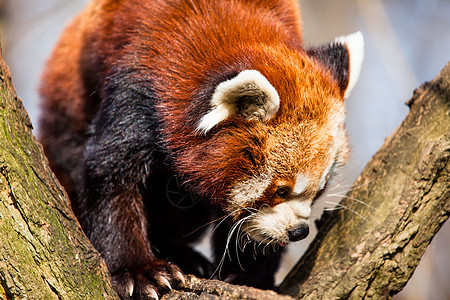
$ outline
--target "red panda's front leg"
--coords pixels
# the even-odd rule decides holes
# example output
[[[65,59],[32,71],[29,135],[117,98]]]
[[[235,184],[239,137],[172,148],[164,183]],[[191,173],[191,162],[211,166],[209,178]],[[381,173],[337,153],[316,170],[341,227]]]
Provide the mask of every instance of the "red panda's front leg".
[[[157,294],[168,291],[172,286],[174,287],[183,281],[183,276],[178,267],[164,260],[157,259],[153,253],[147,235],[147,223],[142,200],[138,191],[133,188],[110,198],[101,200],[87,199],[89,211],[82,216],[83,227],[94,246],[103,256],[111,273],[113,282],[120,297],[124,299],[132,298],[137,299],[157,298]]]
[[[102,254],[111,273],[118,293],[123,298],[143,299],[158,298],[158,294],[178,285],[184,280],[183,276],[178,267],[164,260],[158,259],[152,251],[148,235],[149,222],[140,190],[142,184],[150,172],[155,159],[155,127],[152,105],[152,95],[148,88],[135,85],[130,77],[128,81],[121,80],[123,73],[117,73],[110,77],[102,93],[103,99],[92,124],[84,158],[83,189],[80,196],[80,207],[82,212],[80,219],[84,230],[97,250]],[[145,199],[151,201],[156,199]]]

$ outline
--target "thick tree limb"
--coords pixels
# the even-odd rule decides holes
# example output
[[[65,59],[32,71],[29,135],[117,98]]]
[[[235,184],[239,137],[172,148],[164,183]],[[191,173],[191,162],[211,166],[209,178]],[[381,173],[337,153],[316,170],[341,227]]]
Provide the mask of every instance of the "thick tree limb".
[[[294,297],[316,298],[379,297],[389,296],[401,289],[411,275],[430,240],[449,215],[449,169],[450,143],[449,106],[450,64],[437,78],[417,91],[411,103],[412,111],[402,125],[375,156],[360,176],[343,204],[355,212],[345,211],[335,212],[323,219],[318,238],[322,243],[312,244],[306,255],[285,280],[280,290]],[[14,93],[8,68],[0,61],[0,279],[0,299],[21,298],[52,299],[108,299],[117,297],[110,283],[110,278],[103,261],[84,235],[70,208],[67,197],[50,170],[42,151],[31,133],[31,124],[21,102]],[[199,279],[188,275],[185,288],[165,295],[164,299],[291,299],[274,292],[230,285],[219,281]],[[348,199],[362,199],[366,204]]]
[[[118,298],[110,282],[109,274],[103,261],[83,233],[70,208],[67,196],[60,186],[49,167],[41,146],[37,143],[31,133],[31,123],[21,101],[17,97],[13,88],[9,70],[0,58],[0,211],[0,298],[5,299],[17,298],[46,299],[85,299]]]
[[[357,299],[366,298],[385,299],[400,291],[408,281],[430,241],[450,214],[450,77],[450,62],[435,80],[421,86],[408,103],[411,108],[409,115],[367,165],[341,204],[349,209],[334,212],[322,218],[318,236],[301,260],[290,273],[280,287],[280,291],[301,299],[333,299],[350,298]]]
[[[251,287],[233,285],[217,280],[212,280],[200,279],[193,276],[187,276],[185,285],[182,291],[173,291],[163,297],[163,300],[193,299],[237,299],[260,300],[288,300],[293,299],[289,296],[276,294],[274,291],[262,290]]]

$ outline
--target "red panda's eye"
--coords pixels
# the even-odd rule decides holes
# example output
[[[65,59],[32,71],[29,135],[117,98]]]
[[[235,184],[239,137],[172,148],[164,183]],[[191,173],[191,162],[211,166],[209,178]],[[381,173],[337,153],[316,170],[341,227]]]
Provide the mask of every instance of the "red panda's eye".
[[[276,193],[275,193],[277,197],[284,199],[286,199],[288,197],[290,190],[290,188],[286,186],[281,186],[277,188]]]

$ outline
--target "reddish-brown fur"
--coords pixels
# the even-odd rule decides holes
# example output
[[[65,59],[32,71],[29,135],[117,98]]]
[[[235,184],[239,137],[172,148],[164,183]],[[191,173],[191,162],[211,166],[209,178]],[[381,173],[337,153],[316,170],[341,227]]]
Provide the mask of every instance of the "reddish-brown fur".
[[[209,141],[192,134],[196,120],[186,120],[190,109],[198,111],[198,107],[188,105],[199,89],[215,76],[215,72],[231,69],[230,62],[242,70],[249,68],[256,69],[269,79],[283,100],[278,114],[271,124],[304,122],[308,119],[323,123],[331,105],[329,98],[342,99],[342,94],[326,72],[317,72],[318,67],[301,49],[300,21],[297,1],[193,1],[151,1],[143,2],[106,0],[93,2],[83,14],[79,16],[64,34],[55,54],[47,67],[46,86],[51,87],[49,101],[44,104],[54,110],[59,107],[63,115],[69,115],[76,128],[84,132],[92,117],[90,107],[94,105],[86,94],[79,68],[80,49],[97,54],[96,59],[84,58],[90,72],[91,86],[101,85],[102,74],[108,74],[114,65],[127,64],[138,49],[146,55],[139,56],[139,64],[157,78],[154,87],[160,98],[167,100],[159,108],[166,121],[167,142],[170,150],[177,151],[186,144],[190,148],[176,159],[182,174],[190,174],[205,169],[211,170],[212,175],[238,181],[241,171],[227,170],[228,161],[222,161],[224,151],[234,153],[233,144],[240,140],[233,136],[244,134],[239,128],[221,143],[228,148],[217,152],[221,157],[195,157],[202,153],[196,147],[207,148],[209,143],[216,145],[216,140]],[[155,29],[149,34],[149,40],[130,37],[128,30],[133,31],[133,26]],[[268,7],[263,16],[252,12],[259,12],[256,6]],[[209,180],[203,177],[198,179],[209,185],[214,183],[214,177]],[[228,28],[228,35],[210,24]],[[245,169],[250,163],[242,161],[236,164]],[[57,57],[71,56],[71,60],[58,61]],[[247,27],[241,25],[248,22],[253,31],[248,31]],[[256,7],[245,11],[243,6]],[[123,46],[126,40],[131,46]],[[72,95],[73,99],[67,99],[67,95]],[[214,195],[223,199],[225,195]],[[271,65],[266,64],[267,59],[271,61]],[[45,86],[42,93],[47,95]],[[248,135],[241,139],[246,142]],[[254,149],[256,153],[264,150]],[[159,45],[156,49],[152,43]],[[255,46],[254,39],[259,41]],[[70,78],[63,80],[61,76]],[[59,97],[55,92],[62,93]]]

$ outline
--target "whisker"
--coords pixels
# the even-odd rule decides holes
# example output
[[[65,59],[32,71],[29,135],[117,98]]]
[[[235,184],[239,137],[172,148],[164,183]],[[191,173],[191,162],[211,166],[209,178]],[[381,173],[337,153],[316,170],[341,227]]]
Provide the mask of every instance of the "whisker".
[[[224,218],[228,217],[228,215],[224,215],[224,216],[218,218],[214,220],[207,222],[207,223],[200,226],[191,232],[183,236],[183,237],[187,237],[193,234],[199,230],[211,224],[215,223],[215,222]]]
[[[222,217],[220,218],[224,218],[213,228],[212,232],[214,232],[217,228],[219,226],[229,217],[238,212],[244,210],[246,210],[246,208],[241,208],[237,209],[233,211]],[[220,219],[219,217],[218,221]]]
[[[239,232],[240,231],[243,224],[248,218],[247,216],[246,218],[244,218],[238,222],[239,226],[237,228],[238,230],[236,240],[236,248],[235,248],[237,259],[239,266],[240,267],[242,271],[246,271],[245,270],[242,265],[239,258],[238,244]]]
[[[211,276],[214,276],[217,272],[217,274],[220,279],[220,274],[227,255],[228,253],[228,258],[229,258],[231,262],[232,259],[231,254],[229,250],[229,244],[232,237],[236,230],[237,229],[239,233],[239,229],[242,225],[250,216],[248,216],[244,218],[235,223],[229,230],[225,246],[224,252],[218,266]],[[237,239],[236,241],[236,253],[238,261],[238,263],[242,270],[244,270],[240,262],[240,261],[237,249]],[[229,217],[231,213],[226,216]],[[222,221],[220,223],[224,221],[222,219]]]
[[[361,200],[356,198],[350,197],[343,195],[331,194],[328,196],[340,196],[344,199],[347,199],[352,200],[359,203],[371,208],[375,210],[380,211],[380,209],[376,207],[375,207],[372,205]]]
[[[352,209],[347,206],[343,205],[339,203],[327,202],[329,204],[336,204],[338,206],[344,208],[342,209],[347,209],[356,215],[357,215],[363,219],[368,222],[369,220],[365,217],[363,216],[359,213]]]
[[[335,211],[345,209],[345,207],[341,206],[337,207],[329,207],[323,209],[326,211]],[[340,204],[338,203],[333,203],[336,204]],[[331,203],[333,202],[328,202]]]
[[[366,182],[361,184],[356,185],[352,184],[339,184],[339,183],[334,185],[330,187],[330,191],[334,188],[338,187],[342,187],[345,188],[345,191],[348,192],[358,189],[362,187],[366,186],[371,183],[374,179],[371,179]]]

